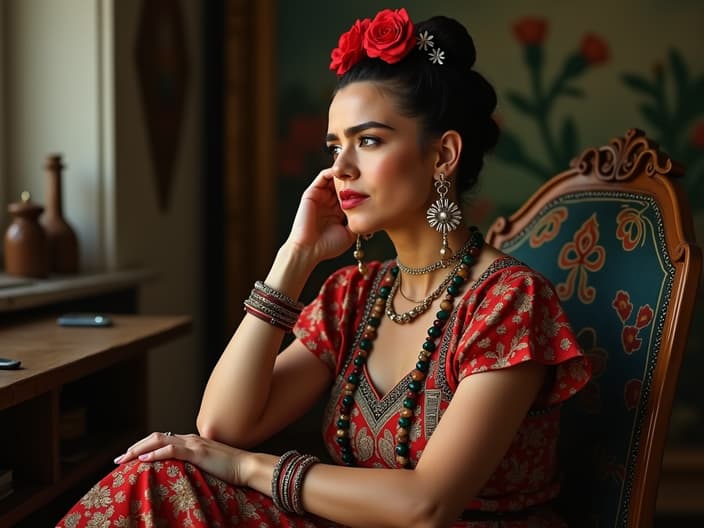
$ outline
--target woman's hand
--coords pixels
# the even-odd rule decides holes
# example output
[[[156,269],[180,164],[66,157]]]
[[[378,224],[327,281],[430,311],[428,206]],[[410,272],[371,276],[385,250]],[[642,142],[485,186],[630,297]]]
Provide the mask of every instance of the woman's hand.
[[[174,435],[167,433],[154,432],[145,438],[135,443],[123,454],[114,459],[114,463],[119,464],[126,463],[136,459],[145,462],[151,462],[173,458],[189,462],[206,472],[218,478],[234,485],[246,485],[242,469],[242,465],[250,453],[194,434],[180,435]]]
[[[353,244],[356,235],[349,230],[346,225],[346,218],[339,204],[334,184],[334,169],[328,168],[320,172],[303,194],[296,214],[288,241],[297,247],[311,250],[319,261],[339,256]]]

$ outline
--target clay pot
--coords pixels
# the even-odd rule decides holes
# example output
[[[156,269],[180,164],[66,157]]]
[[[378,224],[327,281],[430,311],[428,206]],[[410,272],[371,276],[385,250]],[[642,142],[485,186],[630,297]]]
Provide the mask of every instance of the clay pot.
[[[78,241],[74,231],[63,216],[62,199],[62,171],[64,167],[60,155],[54,154],[48,157],[45,165],[46,175],[46,209],[41,221],[47,236],[49,253],[49,265],[52,272],[63,274],[70,274],[77,273],[79,268],[79,254]]]
[[[5,272],[9,274],[29,277],[40,278],[46,277],[49,273],[48,241],[44,231],[38,220],[44,210],[42,206],[31,201],[30,193],[24,191],[21,197],[21,201],[9,204],[8,211],[12,216],[12,220],[5,234],[4,240]]]

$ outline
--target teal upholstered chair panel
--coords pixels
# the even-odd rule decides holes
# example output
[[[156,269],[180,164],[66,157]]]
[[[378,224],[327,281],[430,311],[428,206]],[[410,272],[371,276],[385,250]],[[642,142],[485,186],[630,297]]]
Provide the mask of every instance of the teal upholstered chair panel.
[[[687,208],[665,173],[671,172],[674,165],[637,131],[629,131],[625,139],[619,137],[611,146],[588,150],[573,163],[573,169],[557,176],[538,191],[526,205],[509,219],[499,219],[487,234],[488,241],[544,274],[555,286],[580,341],[593,366],[594,377],[587,387],[564,406],[561,445],[565,491],[561,506],[571,521],[570,526],[647,526],[653,516],[653,505],[642,505],[646,499],[654,504],[657,482],[646,479],[644,464],[654,461],[659,468],[670,409],[683,346],[677,345],[673,356],[673,317],[688,326],[694,299],[682,299],[683,279],[696,288],[701,260],[698,249],[690,246],[693,236]],[[683,247],[688,261],[694,253],[694,266],[689,265],[683,274]],[[657,171],[661,190],[654,186]],[[653,406],[664,402],[665,408]]]

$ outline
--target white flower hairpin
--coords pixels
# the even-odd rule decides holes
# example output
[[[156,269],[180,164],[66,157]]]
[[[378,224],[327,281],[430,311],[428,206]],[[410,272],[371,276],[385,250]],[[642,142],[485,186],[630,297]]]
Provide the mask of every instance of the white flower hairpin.
[[[434,36],[426,30],[419,33],[417,37],[417,45],[420,51],[428,52],[428,58],[432,64],[444,64],[445,54],[443,50],[435,47],[435,43],[433,42]]]

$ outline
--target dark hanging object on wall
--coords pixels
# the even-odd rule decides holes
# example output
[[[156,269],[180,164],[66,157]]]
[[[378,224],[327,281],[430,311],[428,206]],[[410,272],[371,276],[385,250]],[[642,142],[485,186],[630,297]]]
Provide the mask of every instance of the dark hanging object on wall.
[[[4,241],[5,270],[8,274],[27,277],[42,278],[46,277],[49,272],[48,243],[45,232],[38,220],[44,210],[42,206],[31,201],[30,192],[24,191],[21,196],[21,201],[8,204],[8,211],[12,218],[11,222],[5,234]]]
[[[189,78],[189,70],[184,22],[180,0],[142,0],[135,46],[135,56],[138,80],[142,97],[142,105],[153,166],[159,208],[162,212],[168,210],[175,169],[186,106],[186,89]]]
[[[63,216],[62,191],[62,171],[64,167],[60,154],[48,155],[45,167],[46,173],[46,209],[41,221],[46,233],[48,242],[50,269],[53,273],[66,274],[78,273],[79,265],[79,254],[78,241],[74,231]]]

